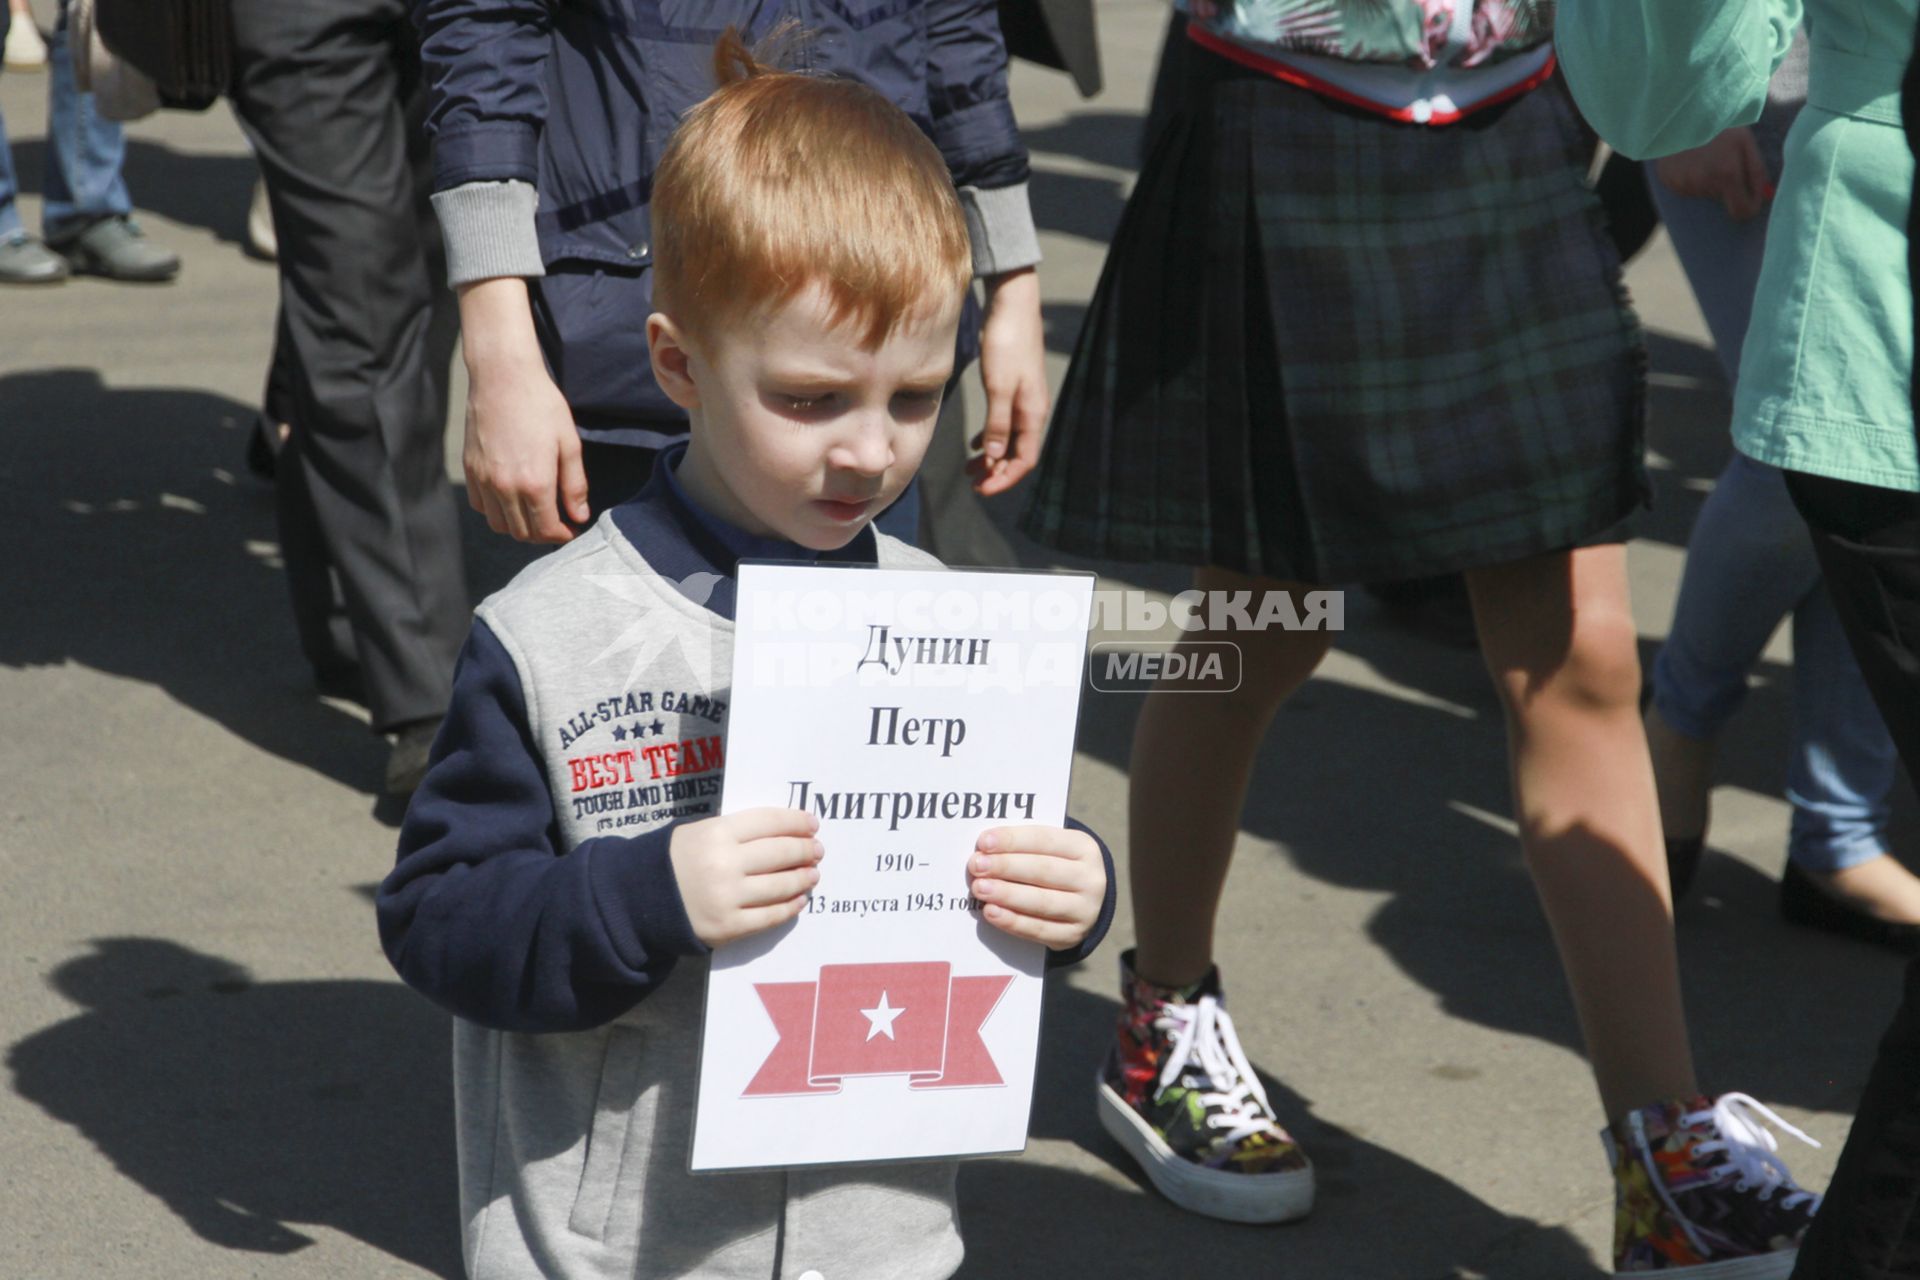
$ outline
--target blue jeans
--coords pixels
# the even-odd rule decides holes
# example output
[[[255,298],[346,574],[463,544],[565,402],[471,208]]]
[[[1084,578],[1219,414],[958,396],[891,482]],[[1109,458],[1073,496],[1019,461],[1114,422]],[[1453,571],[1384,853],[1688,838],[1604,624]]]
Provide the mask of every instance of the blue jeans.
[[[1898,765],[1895,748],[1848,645],[1807,531],[1776,468],[1735,453],[1709,495],[1692,532],[1671,632],[1652,666],[1653,703],[1668,726],[1690,738],[1716,737],[1746,695],[1749,674],[1781,618],[1792,615],[1794,721],[1786,796],[1794,806],[1788,854],[1808,871],[1829,872],[1885,854],[1889,795]],[[1653,193],[1732,383],[1737,373],[1764,247],[1766,218],[1736,224],[1713,200],[1677,197],[1663,187],[1648,168]]]
[[[126,142],[120,124],[99,117],[91,94],[78,93],[67,35],[66,11],[63,3],[58,25],[49,45],[48,140],[44,178],[42,226],[45,239],[57,241],[103,218],[131,214],[132,204],[122,174]],[[3,119],[0,119],[0,242],[25,233],[16,199],[19,189]],[[5,5],[0,5],[0,41],[4,41],[11,19]]]

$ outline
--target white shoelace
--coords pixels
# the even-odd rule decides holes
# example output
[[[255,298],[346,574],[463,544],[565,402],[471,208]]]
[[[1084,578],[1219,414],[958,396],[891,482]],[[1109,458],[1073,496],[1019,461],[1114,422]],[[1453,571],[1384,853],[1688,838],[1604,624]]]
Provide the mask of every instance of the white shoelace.
[[[1743,1192],[1759,1187],[1758,1199],[1765,1203],[1782,1187],[1791,1189],[1780,1201],[1782,1208],[1789,1210],[1810,1202],[1817,1212],[1821,1197],[1798,1186],[1778,1153],[1778,1141],[1761,1120],[1818,1149],[1821,1144],[1751,1096],[1743,1093],[1728,1093],[1717,1099],[1710,1108],[1684,1114],[1679,1123],[1689,1127],[1710,1121],[1716,1137],[1696,1143],[1694,1150],[1702,1155],[1723,1152],[1727,1159],[1708,1175],[1716,1184],[1735,1178],[1734,1191]],[[1707,1252],[1686,1215],[1680,1211],[1654,1163],[1651,1151],[1643,1135],[1637,1135],[1640,1155],[1656,1191],[1671,1213],[1680,1221],[1695,1249],[1703,1254]]]
[[[1155,1023],[1159,1029],[1169,1034],[1171,1050],[1158,1082],[1162,1090],[1178,1082],[1190,1065],[1203,1074],[1210,1088],[1199,1092],[1200,1103],[1214,1113],[1208,1116],[1209,1127],[1228,1130],[1225,1140],[1231,1144],[1274,1127],[1272,1108],[1237,1038],[1231,1018],[1215,997],[1205,994],[1192,1003],[1164,1005]]]

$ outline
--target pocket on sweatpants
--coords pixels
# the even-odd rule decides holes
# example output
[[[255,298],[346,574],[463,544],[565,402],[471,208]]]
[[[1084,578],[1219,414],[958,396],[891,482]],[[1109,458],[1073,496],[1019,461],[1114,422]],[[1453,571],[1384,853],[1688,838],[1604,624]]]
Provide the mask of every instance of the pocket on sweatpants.
[[[591,1125],[579,1184],[569,1222],[570,1231],[593,1240],[604,1241],[618,1195],[639,1196],[641,1187],[621,1187],[622,1172],[629,1166],[626,1153],[643,1083],[642,1068],[645,1033],[636,1027],[617,1024],[608,1029]]]

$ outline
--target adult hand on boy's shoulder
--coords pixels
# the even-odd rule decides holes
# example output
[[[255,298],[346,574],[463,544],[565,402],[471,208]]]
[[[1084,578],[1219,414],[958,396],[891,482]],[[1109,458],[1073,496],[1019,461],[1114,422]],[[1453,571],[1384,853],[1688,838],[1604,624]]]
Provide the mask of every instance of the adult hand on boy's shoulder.
[[[967,464],[977,492],[986,497],[1011,489],[1038,463],[1051,400],[1046,378],[1044,332],[1037,274],[1030,266],[998,276],[989,282],[987,308],[981,331],[980,370],[987,398],[986,424],[972,445],[985,451]]]
[[[1080,945],[1098,921],[1106,894],[1107,869],[1097,841],[1087,831],[1040,825],[993,828],[981,835],[969,864],[972,895],[983,903],[983,918],[1011,935],[1038,941],[1057,951]]]
[[[818,865],[824,849],[815,837],[818,819],[805,810],[768,807],[689,822],[673,828],[668,855],[694,935],[712,948],[785,923],[804,910],[808,894],[819,879]]]

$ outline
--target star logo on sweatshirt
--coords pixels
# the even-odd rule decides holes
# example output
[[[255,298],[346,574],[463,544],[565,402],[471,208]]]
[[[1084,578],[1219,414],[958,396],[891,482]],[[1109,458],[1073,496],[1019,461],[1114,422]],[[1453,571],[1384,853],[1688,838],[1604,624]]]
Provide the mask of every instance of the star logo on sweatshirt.
[[[663,592],[673,592],[702,608],[717,584],[724,580],[717,574],[700,572],[678,581],[662,576],[630,572],[587,575],[587,580],[618,602],[608,607],[624,624],[613,640],[591,659],[590,665],[625,659],[627,688],[636,687],[644,675],[677,655],[694,681],[708,688],[725,682],[731,672],[716,670],[712,645],[713,627],[700,625],[660,599]],[[629,736],[640,736],[637,721]]]

